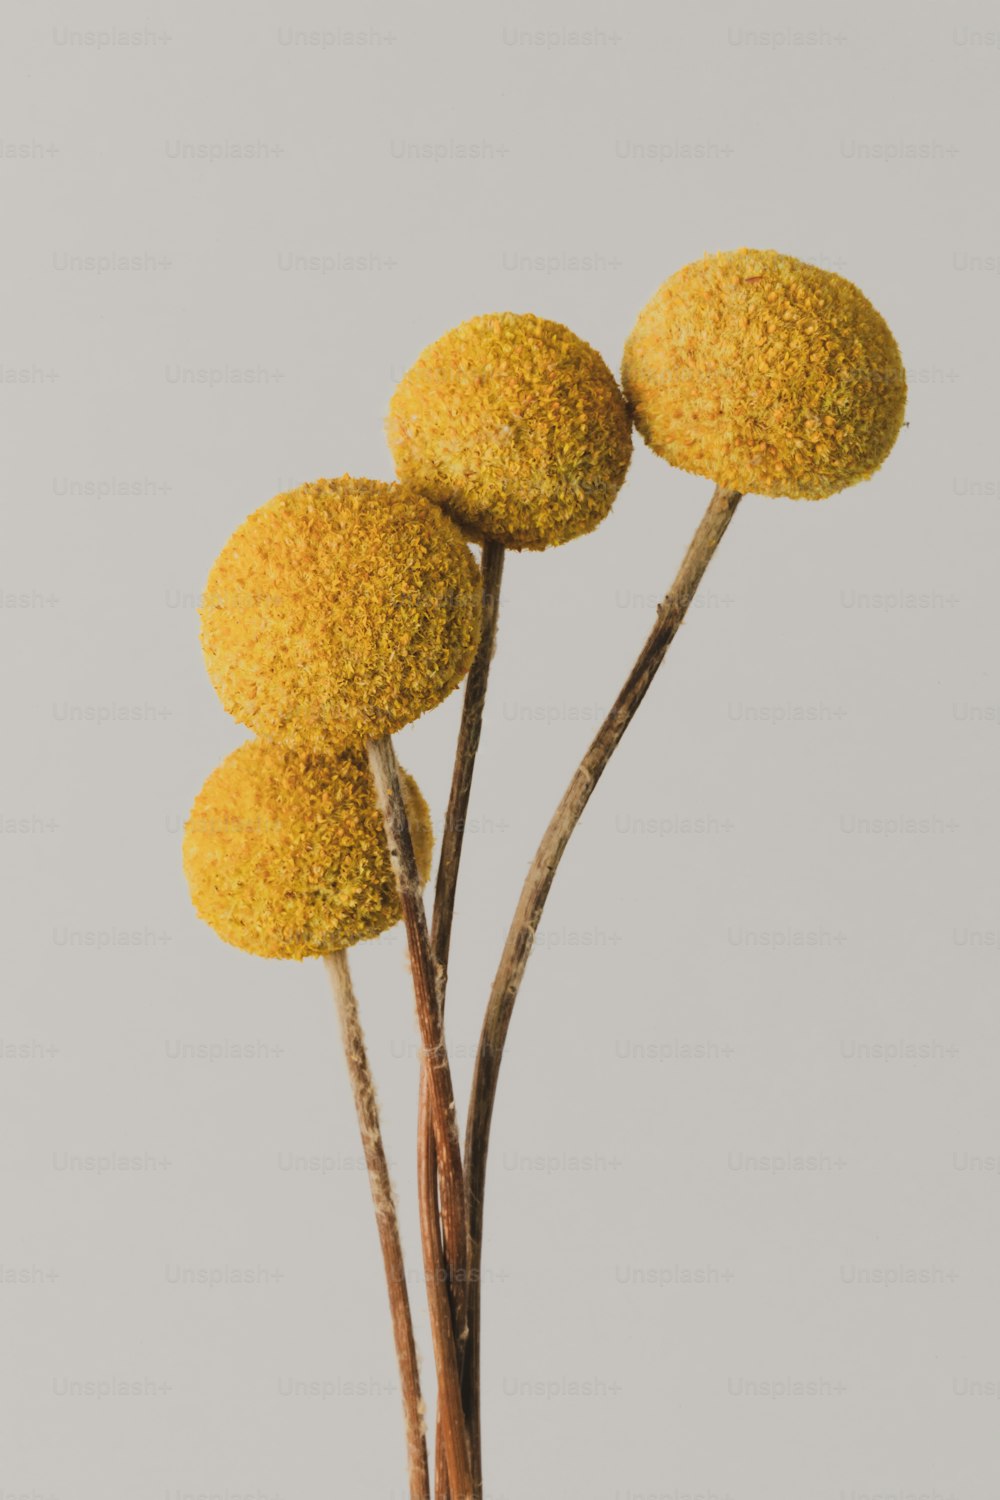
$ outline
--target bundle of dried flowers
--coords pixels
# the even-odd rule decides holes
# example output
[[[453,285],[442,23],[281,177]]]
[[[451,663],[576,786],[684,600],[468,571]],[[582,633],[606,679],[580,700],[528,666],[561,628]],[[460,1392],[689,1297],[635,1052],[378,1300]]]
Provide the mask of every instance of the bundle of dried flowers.
[[[394,1200],[346,949],[404,920],[423,1051],[417,1143],[421,1236],[438,1393],[434,1493],[445,1500],[481,1500],[483,1483],[480,1418],[481,1258],[489,1133],[504,1045],[535,931],[560,860],[590,795],[657,671],[744,493],[818,500],[874,474],[891,450],[902,424],[907,388],[898,348],[883,319],[856,287],[842,277],[775,252],[743,250],[706,257],[671,276],[645,307],[625,345],[621,390],[599,354],[564,327],[529,314],[490,314],[459,325],[422,353],[392,397],[386,429],[399,481],[319,480],[264,504],[237,529],[211,571],[202,609],[202,643],[210,675],[226,710],[257,734],[213,771],[195,801],[184,836],[184,864],[196,911],[229,943],[266,957],[323,957],[333,985],[375,1206],[400,1369],[412,1500],[429,1500],[432,1489],[413,1330]],[[505,550],[542,550],[592,531],[608,513],[628,473],[633,421],[650,448],[674,466],[713,480],[715,491],[644,645],[549,823],[524,883],[486,1006],[462,1155],[443,1022],[458,869],[497,624]],[[421,893],[431,865],[430,817],[423,797],[397,764],[390,735],[442,701],[468,676],[429,929]],[[466,542],[482,547],[478,567]]]

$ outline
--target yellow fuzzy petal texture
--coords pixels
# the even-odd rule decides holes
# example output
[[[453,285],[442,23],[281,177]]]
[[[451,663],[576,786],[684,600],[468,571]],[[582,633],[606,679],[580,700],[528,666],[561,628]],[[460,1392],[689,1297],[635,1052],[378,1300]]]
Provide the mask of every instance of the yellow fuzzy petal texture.
[[[266,957],[300,959],[335,951],[375,936],[399,921],[401,913],[373,783],[364,754],[353,750],[331,757],[296,752],[253,739],[236,750],[211,773],[195,800],[183,837],[183,863],[195,909],[223,940],[247,952]],[[403,772],[402,785],[421,879],[429,877],[433,839],[428,808],[414,781]]]
[[[386,430],[398,476],[448,509],[474,539],[490,538],[514,549],[540,550],[589,532],[606,516],[624,480],[631,456],[631,422],[616,380],[599,354],[564,326],[527,314],[500,313],[477,317],[450,331],[423,352],[392,395]]]
[[[898,347],[885,321],[855,285],[838,275],[773,251],[743,249],[709,256],[683,268],[662,285],[640,315],[626,344],[622,372],[624,389],[640,433],[655,452],[675,466],[741,492],[820,500],[871,475],[890,453],[903,421],[907,383]]]
[[[209,674],[226,711],[259,735],[297,748],[329,752],[393,732],[436,705],[456,687],[471,665],[481,630],[482,590],[479,568],[458,527],[434,503],[402,486],[348,477],[318,481],[278,496],[252,514],[230,538],[212,569],[202,602],[202,645]]]

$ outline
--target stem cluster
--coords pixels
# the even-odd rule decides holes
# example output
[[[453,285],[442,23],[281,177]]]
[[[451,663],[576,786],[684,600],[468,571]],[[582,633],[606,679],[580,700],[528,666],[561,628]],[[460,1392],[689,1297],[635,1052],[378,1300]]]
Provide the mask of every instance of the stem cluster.
[[[537,926],[562,855],[596,785],[657,672],[742,496],[717,486],[648,637],[619,694],[580,763],[543,836],[523,886],[492,987],[477,1054],[463,1160],[443,1025],[448,964],[459,866],[491,660],[495,645],[504,551],[498,542],[483,546],[484,627],[479,650],[468,677],[437,880],[432,927],[428,928],[392,743],[388,737],[369,742],[368,755],[385,827],[407,936],[422,1051],[418,1153],[418,1182],[422,1246],[438,1387],[435,1492],[439,1500],[482,1500],[483,1477],[480,1410],[481,1278],[486,1167],[491,1123],[504,1045]],[[409,1445],[411,1500],[428,1500],[429,1484],[412,1334],[395,1217],[371,1090],[357,1080],[367,1067],[345,967],[335,954],[328,961],[339,1005],[382,1241],[399,1358]]]

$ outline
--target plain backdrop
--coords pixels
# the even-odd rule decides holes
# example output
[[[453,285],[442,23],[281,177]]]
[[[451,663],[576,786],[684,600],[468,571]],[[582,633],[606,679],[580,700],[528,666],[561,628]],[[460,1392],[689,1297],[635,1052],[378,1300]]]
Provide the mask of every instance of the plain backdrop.
[[[746,499],[662,673],[588,810],[552,891],[514,1020],[495,1123],[487,1218],[484,1393],[488,1500],[993,1500],[1000,1476],[998,750],[997,147],[1000,16],[978,5],[324,5],[315,0],[134,6],[97,1],[7,5],[0,96],[4,733],[0,1496],[53,1500],[403,1500],[404,1449],[380,1262],[330,997],[321,965],[258,961],[226,947],[192,914],[180,868],[180,828],[202,779],[244,735],[213,696],[198,651],[197,603],[209,566],[233,527],[275,492],[320,475],[392,476],[382,425],[392,386],[425,344],[475,313],[527,309],[568,324],[617,367],[633,318],[668,273],[708,251],[747,245],[787,250],[856,280],[896,331],[911,382],[907,426],[877,478],[821,504]],[[553,805],[640,645],[711,490],[671,470],[638,444],[627,485],[598,532],[549,554],[511,556],[458,906],[448,1030],[463,1109],[485,996],[524,871]],[[355,954],[412,1269],[419,1272],[412,1143],[418,1060],[403,946],[397,931]],[[459,695],[398,737],[400,753],[442,818]]]

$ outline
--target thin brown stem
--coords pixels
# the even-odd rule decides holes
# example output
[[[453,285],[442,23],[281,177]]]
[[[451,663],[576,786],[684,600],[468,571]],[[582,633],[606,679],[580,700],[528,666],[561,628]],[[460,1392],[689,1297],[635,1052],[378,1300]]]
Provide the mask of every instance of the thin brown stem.
[[[430,1500],[430,1482],[418,1364],[396,1207],[381,1129],[378,1105],[346,952],[340,951],[324,956],[337,1008],[345,1054],[367,1168],[386,1277],[401,1388],[408,1453],[409,1489],[411,1500]]]
[[[482,630],[479,647],[466,681],[460,727],[448,806],[442,836],[433,910],[431,947],[439,978],[439,991],[444,1004],[457,883],[476,757],[480,739],[483,714],[491,662],[495,649],[505,551],[503,543],[487,540],[483,542],[481,563],[484,599]]]
[[[442,1015],[448,986],[448,966],[457,886],[475,762],[483,721],[483,709],[495,647],[502,577],[504,573],[504,545],[501,541],[483,540],[483,631],[465,686],[448,806],[442,834],[429,943],[438,980],[438,999]],[[436,1153],[427,1100],[427,1080],[421,1073],[418,1142],[427,1158],[422,1167],[429,1182],[436,1182]],[[438,1422],[435,1479],[439,1500],[448,1500],[448,1481],[444,1463],[444,1435]]]
[[[423,900],[406,812],[400,789],[398,764],[390,737],[368,741],[367,750],[397,886],[407,938],[418,1021],[422,1044],[422,1069],[428,1081],[429,1106],[436,1146],[445,1275],[441,1276],[438,1214],[429,1219],[434,1194],[431,1183],[424,1181],[420,1194],[422,1240],[438,1382],[439,1406],[445,1425],[445,1445],[453,1500],[471,1500],[472,1487],[469,1449],[461,1398],[460,1368],[466,1334],[464,1290],[467,1286],[468,1239],[463,1171],[450,1067],[445,1042]],[[452,1297],[462,1314],[453,1325]]]
[[[455,1442],[456,1410],[460,1413],[463,1448],[468,1455],[467,1427],[462,1409],[461,1366],[455,1334],[453,1311],[448,1282],[449,1274],[440,1231],[439,1204],[435,1152],[419,1151],[417,1164],[418,1196],[424,1268],[438,1373],[438,1395],[434,1475],[436,1500],[452,1500],[451,1472]],[[472,1484],[471,1466],[468,1470],[468,1484]],[[445,1351],[445,1357],[438,1356],[439,1347]]]
[[[466,1162],[469,1209],[469,1338],[465,1364],[465,1401],[469,1413],[474,1472],[481,1474],[480,1375],[481,1331],[481,1275],[485,1178],[491,1121],[503,1051],[514,1007],[537,927],[561,857],[598,781],[644,697],[682,621],[706,569],[733,516],[741,495],[717,486],[671,588],[659,607],[656,622],[614,703],[576,771],[545,832],[525,880],[494,981],[481,1034],[472,1087],[466,1138]]]
[[[483,541],[481,563],[484,599],[482,631],[476,655],[466,681],[453,775],[441,842],[431,930],[431,951],[435,966],[439,1004],[443,1016],[447,988],[449,955],[459,868],[491,662],[495,647],[505,550],[503,544],[489,539]],[[422,1072],[418,1129],[419,1148],[425,1159],[421,1163],[422,1174],[436,1193],[436,1153],[429,1111],[428,1081]],[[439,1419],[436,1446],[436,1492],[441,1500],[448,1500],[447,1474],[444,1462],[443,1430]]]

